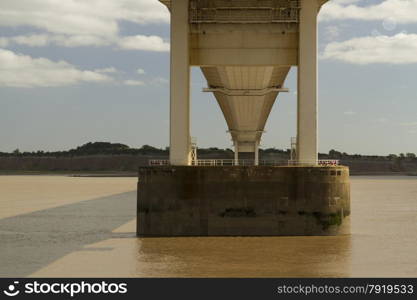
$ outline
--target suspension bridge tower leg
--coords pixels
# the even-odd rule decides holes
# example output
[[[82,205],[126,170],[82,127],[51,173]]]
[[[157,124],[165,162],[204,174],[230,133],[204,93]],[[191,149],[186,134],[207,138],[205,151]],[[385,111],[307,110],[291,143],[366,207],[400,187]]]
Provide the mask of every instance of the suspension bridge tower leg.
[[[191,165],[190,129],[190,82],[189,27],[189,0],[177,0],[171,2],[171,46],[170,95],[170,165]]]
[[[318,128],[317,121],[317,65],[317,15],[320,7],[317,0],[300,0],[301,5],[299,25],[299,50],[298,73],[297,131],[297,159],[300,164],[317,164],[318,155],[317,142],[317,132]]]

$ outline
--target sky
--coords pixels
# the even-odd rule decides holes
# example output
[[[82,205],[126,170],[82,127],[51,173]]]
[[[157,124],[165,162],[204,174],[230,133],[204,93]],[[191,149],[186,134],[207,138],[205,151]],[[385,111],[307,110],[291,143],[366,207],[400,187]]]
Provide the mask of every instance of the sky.
[[[169,140],[169,12],[158,0],[0,0],[0,151],[66,150],[91,141],[120,142],[136,148],[146,144],[166,148]],[[352,153],[385,155],[417,151],[417,0],[331,0],[321,8],[319,19],[319,152],[327,152],[331,149]],[[207,85],[199,68],[193,68],[191,82],[192,107],[191,116],[191,131],[200,147],[231,147],[231,142],[223,116],[213,95],[200,92]],[[273,147],[283,149],[290,148],[290,138],[296,134],[296,68],[292,68],[285,84],[291,91],[279,95],[267,123],[261,144],[263,148]]]

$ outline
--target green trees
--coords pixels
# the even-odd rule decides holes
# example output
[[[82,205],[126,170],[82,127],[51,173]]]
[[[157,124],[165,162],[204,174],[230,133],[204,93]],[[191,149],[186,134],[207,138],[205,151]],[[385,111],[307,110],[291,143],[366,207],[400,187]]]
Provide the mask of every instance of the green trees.
[[[414,160],[417,158],[416,155],[417,154],[411,153],[406,153],[406,157],[409,159]]]
[[[22,152],[18,149],[8,153],[4,152],[0,152],[0,157],[68,157],[79,156],[102,155],[140,155],[155,156],[159,157],[164,156],[168,156],[169,152],[169,147],[161,148],[154,147],[146,144],[139,148],[132,148],[127,145],[121,143],[101,142],[89,142],[83,145],[67,151],[55,151],[51,152],[45,151]],[[327,153],[319,153],[319,159],[326,159],[355,160],[378,161],[390,161],[394,162],[411,161],[417,161],[417,157],[415,153],[410,153],[390,154],[386,156],[350,154],[332,149]],[[222,159],[233,158],[233,150],[229,149],[223,149],[214,147],[208,148],[198,148],[198,154],[206,156],[210,158],[220,158]],[[289,159],[290,149],[264,148],[266,149],[259,149],[260,155],[267,159],[273,157],[273,159]]]

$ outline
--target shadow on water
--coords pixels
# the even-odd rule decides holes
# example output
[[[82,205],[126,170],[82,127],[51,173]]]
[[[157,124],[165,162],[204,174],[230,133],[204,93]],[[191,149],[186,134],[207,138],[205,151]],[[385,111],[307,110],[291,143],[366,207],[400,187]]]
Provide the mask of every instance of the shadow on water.
[[[135,233],[130,234],[122,233],[112,233],[113,230],[136,218],[136,191],[128,192],[75,203],[16,216],[0,220],[0,277],[22,277],[27,276],[58,259],[74,251],[81,250],[87,245],[111,238],[134,237]],[[95,249],[87,249],[92,252]]]

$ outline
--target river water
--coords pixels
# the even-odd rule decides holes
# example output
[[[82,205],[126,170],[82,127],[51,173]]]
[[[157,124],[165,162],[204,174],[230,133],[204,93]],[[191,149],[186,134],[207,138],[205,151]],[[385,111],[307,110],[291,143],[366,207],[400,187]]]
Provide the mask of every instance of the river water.
[[[227,277],[417,277],[417,177],[351,177],[352,197],[351,235],[331,237],[245,237],[159,238],[135,238],[136,201],[136,178],[88,178],[57,176],[0,176],[0,277],[24,276],[61,277]]]

